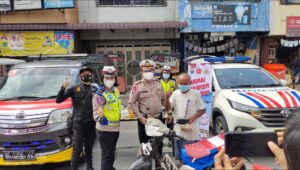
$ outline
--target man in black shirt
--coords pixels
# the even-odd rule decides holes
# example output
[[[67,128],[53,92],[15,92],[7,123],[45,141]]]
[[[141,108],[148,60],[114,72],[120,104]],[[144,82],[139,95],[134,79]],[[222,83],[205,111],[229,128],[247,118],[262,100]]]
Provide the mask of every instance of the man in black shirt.
[[[91,84],[92,80],[92,71],[87,67],[83,67],[80,71],[80,83],[77,85],[69,87],[71,83],[66,79],[63,84],[57,96],[56,101],[58,103],[60,103],[71,97],[73,106],[73,117],[72,115],[73,123],[73,150],[71,162],[71,170],[78,170],[80,159],[80,155],[82,152],[84,145],[84,150],[86,161],[87,166],[87,170],[93,170],[92,156],[92,152],[93,144],[95,137],[95,123],[93,119],[92,92],[92,88]]]

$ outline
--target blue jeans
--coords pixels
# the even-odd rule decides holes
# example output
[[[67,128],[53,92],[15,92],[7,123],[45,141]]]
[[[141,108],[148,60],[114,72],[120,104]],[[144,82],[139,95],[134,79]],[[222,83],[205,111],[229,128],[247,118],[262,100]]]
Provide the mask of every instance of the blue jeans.
[[[174,141],[174,155],[177,160],[181,160],[181,150],[185,145],[194,143],[198,141],[199,140],[182,140],[175,138]]]

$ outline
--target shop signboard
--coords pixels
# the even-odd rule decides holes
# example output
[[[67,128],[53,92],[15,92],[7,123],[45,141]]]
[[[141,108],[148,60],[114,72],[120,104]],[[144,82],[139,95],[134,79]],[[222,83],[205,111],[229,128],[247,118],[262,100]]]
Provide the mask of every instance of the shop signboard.
[[[287,16],[286,21],[286,36],[291,37],[300,37],[300,16]]]
[[[21,56],[38,55],[42,54],[44,55],[67,54],[72,54],[74,47],[74,36],[73,32],[61,31],[26,31],[12,32],[6,31],[8,32],[0,32],[0,56]]]
[[[155,76],[155,77],[157,80],[160,76],[162,69],[163,66],[170,66],[171,68],[171,72],[173,76],[173,78],[176,78],[176,75],[179,71],[179,54],[177,53],[166,54],[158,53],[153,53],[150,58],[152,60],[156,63]]]
[[[201,95],[203,100],[205,103],[206,107],[206,111],[198,120],[198,126],[200,133],[200,139],[204,139],[209,137],[209,126],[210,116],[212,108],[212,65],[209,63],[202,63],[196,62],[198,63],[193,62],[195,63],[190,63],[188,66],[188,72],[191,77],[191,89],[197,90]]]
[[[14,10],[25,10],[38,9],[42,9],[42,1],[40,0],[14,0],[13,2],[14,6]]]
[[[0,11],[11,11],[12,9],[11,5],[11,1],[9,0],[0,0]]]
[[[251,21],[251,5],[247,4],[231,5],[218,4],[214,4],[212,8],[212,16],[213,14],[212,21],[212,25],[250,25]]]
[[[63,8],[74,8],[74,0],[44,0],[44,8],[47,9]]]

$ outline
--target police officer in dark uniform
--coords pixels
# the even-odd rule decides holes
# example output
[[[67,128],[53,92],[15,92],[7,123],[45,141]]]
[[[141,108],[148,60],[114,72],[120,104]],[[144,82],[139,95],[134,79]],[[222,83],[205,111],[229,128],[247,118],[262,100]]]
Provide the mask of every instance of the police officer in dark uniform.
[[[73,106],[73,117],[72,115],[73,123],[73,150],[71,162],[71,170],[78,170],[80,160],[80,156],[83,150],[84,145],[84,150],[86,161],[87,166],[87,170],[93,170],[92,155],[92,150],[94,141],[96,136],[95,131],[95,122],[93,119],[93,115],[92,96],[93,98],[92,90],[93,90],[91,85],[92,79],[92,70],[87,67],[83,67],[80,71],[80,83],[77,85],[69,87],[71,83],[66,79],[63,84],[57,96],[56,101],[58,103],[60,103],[71,97]]]

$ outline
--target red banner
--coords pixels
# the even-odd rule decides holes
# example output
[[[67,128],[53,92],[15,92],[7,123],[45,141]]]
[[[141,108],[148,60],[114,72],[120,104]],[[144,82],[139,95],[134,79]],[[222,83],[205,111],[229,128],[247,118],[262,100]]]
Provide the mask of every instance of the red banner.
[[[288,16],[286,20],[286,35],[289,37],[300,37],[300,16]]]

